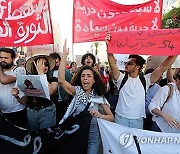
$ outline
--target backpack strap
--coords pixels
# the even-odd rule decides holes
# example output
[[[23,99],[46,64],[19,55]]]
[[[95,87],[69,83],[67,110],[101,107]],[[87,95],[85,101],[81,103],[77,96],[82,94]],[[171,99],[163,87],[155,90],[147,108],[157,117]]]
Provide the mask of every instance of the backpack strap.
[[[139,75],[140,80],[144,88],[146,94],[146,81],[142,72],[140,72]],[[125,75],[121,83],[119,90],[120,92],[120,90],[124,85],[128,79],[128,74],[129,73],[125,72]]]
[[[144,76],[142,72],[140,72],[139,75],[140,80],[144,88],[146,94],[146,81]]]
[[[169,91],[168,90],[168,95],[165,101],[160,109],[161,109],[161,112],[166,102],[168,102],[171,98],[173,94],[173,85],[171,84],[167,84]]]
[[[121,83],[119,90],[120,92],[120,90],[124,85],[128,79],[128,74],[129,73],[125,72],[125,75]]]

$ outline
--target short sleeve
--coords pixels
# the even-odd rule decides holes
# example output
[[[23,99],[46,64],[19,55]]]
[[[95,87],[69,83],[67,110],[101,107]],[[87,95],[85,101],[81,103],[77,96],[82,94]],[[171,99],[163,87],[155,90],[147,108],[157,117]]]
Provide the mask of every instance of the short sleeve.
[[[144,75],[144,77],[146,81],[146,93],[148,89],[151,84],[151,80],[150,79],[151,73],[147,73],[149,74]]]
[[[117,80],[113,80],[114,83],[117,87],[119,89],[122,81],[125,75],[126,74],[124,74],[120,72],[119,78]]]
[[[154,115],[152,112],[152,110],[156,108],[160,110],[164,103],[168,95],[168,89],[169,91],[168,86],[163,86],[165,87],[160,87],[154,97],[151,101],[148,108],[149,108],[149,111]]]

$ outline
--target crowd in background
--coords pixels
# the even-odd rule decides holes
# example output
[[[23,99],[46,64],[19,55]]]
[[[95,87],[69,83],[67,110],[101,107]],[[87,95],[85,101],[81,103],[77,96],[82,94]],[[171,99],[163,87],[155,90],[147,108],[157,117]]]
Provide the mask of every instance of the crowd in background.
[[[98,126],[96,118],[100,118],[114,122],[129,127],[163,132],[172,133],[180,133],[180,68],[171,69],[171,66],[174,62],[177,56],[168,56],[158,67],[146,69],[146,61],[140,55],[129,55],[129,60],[125,64],[125,70],[119,70],[116,64],[116,60],[113,54],[107,53],[108,57],[109,66],[102,65],[100,62],[96,63],[96,59],[94,55],[90,53],[83,55],[81,60],[82,66],[78,67],[75,61],[68,65],[66,63],[66,59],[69,53],[65,41],[63,49],[63,56],[61,57],[59,53],[54,52],[49,55],[35,55],[26,61],[25,59],[21,58],[16,61],[16,65],[14,65],[15,58],[15,52],[9,48],[0,48],[0,109],[11,122],[18,126],[33,130],[38,130],[54,126],[62,122],[73,112],[75,116],[85,109],[89,103],[88,109],[93,117],[91,121],[88,143],[88,154],[97,153],[100,141]],[[17,75],[46,75],[50,94],[50,99],[34,96],[27,96],[23,94],[15,84]],[[167,70],[167,77],[162,80],[162,74]],[[106,39],[107,45],[110,38],[110,34],[107,34]],[[76,105],[73,109],[72,104]]]

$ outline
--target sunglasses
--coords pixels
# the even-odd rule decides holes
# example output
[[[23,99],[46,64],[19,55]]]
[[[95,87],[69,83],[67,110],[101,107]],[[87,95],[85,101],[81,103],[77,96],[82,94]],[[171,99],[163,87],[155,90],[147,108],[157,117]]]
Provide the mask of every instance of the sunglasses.
[[[125,65],[137,65],[131,61],[127,61],[129,62],[125,62]]]
[[[48,62],[45,62],[43,63],[45,67],[48,67],[49,66]]]

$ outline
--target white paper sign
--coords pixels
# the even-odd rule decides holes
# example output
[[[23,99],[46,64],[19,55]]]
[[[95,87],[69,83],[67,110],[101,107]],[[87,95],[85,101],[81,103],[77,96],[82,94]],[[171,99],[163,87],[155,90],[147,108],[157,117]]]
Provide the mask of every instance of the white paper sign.
[[[46,98],[50,100],[50,97],[48,85],[47,76],[45,75],[18,75],[17,78],[16,83],[19,89],[27,96],[34,96]]]

